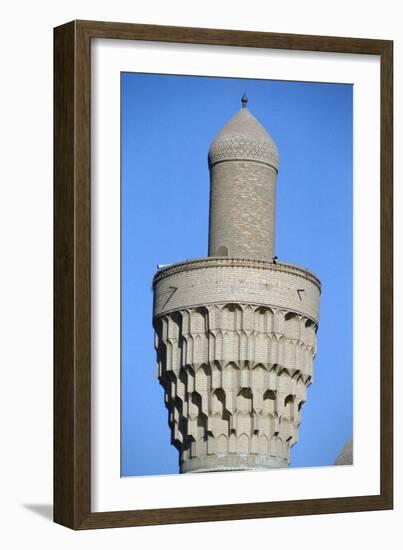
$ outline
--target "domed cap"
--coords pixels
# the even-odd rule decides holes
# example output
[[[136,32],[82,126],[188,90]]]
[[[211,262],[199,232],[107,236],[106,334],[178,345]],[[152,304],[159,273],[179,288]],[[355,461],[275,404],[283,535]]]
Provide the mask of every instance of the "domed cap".
[[[222,161],[233,160],[246,160],[262,162],[278,170],[279,157],[277,149],[273,140],[266,130],[250,112],[246,107],[247,99],[245,95],[242,98],[242,109],[235,115],[228,122],[217,135],[210,147],[208,157],[210,166]]]

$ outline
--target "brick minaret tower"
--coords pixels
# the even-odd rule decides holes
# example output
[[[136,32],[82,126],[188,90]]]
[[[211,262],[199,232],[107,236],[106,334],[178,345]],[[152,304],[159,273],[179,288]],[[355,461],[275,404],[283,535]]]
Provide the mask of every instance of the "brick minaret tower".
[[[312,381],[312,364],[316,351],[316,336],[319,313],[320,283],[315,275],[301,267],[277,261],[274,255],[275,203],[276,178],[278,171],[278,152],[271,137],[247,108],[247,98],[243,95],[241,109],[217,135],[209,150],[210,202],[209,257],[171,265],[158,271],[154,277],[154,323],[159,380],[165,391],[165,402],[168,409],[172,443],[179,451],[180,473],[276,468],[289,466],[291,446],[297,441],[302,406],[306,400],[306,388]]]

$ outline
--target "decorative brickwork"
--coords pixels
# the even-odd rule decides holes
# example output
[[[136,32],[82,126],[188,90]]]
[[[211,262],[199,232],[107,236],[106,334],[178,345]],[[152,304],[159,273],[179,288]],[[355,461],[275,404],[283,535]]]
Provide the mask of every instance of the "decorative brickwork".
[[[268,165],[258,162],[232,161],[215,164],[210,169],[211,178],[210,207],[209,256],[218,256],[220,247],[227,247],[228,256],[271,260],[274,254],[275,224],[276,171]]]
[[[169,414],[169,422],[172,432],[172,443],[179,449],[181,472],[233,469],[254,469],[288,466],[290,447],[297,441],[301,407],[306,400],[306,388],[312,381],[312,362],[316,352],[316,326],[311,319],[286,310],[246,304],[225,303],[186,309],[161,315],[154,320],[159,379],[165,390],[165,399]]]
[[[154,278],[154,316],[174,310],[223,302],[228,302],[271,306],[296,312],[311,319],[316,323],[319,317],[319,302],[321,289],[319,281],[311,272],[291,264],[231,258],[206,258],[171,265],[157,273]]]
[[[287,467],[290,460],[290,448],[297,442],[302,406],[306,400],[306,389],[313,380],[312,362],[315,356],[321,286],[316,276],[304,268],[278,261],[274,256],[275,200],[278,153],[272,138],[247,109],[246,96],[241,99],[243,107],[218,134],[209,150],[210,197],[209,257],[170,265],[157,272],[153,281],[154,296],[153,317],[159,381],[164,388],[172,443],[178,450],[181,473]]]
[[[211,166],[219,162],[231,160],[250,160],[264,163],[278,170],[279,156],[275,143],[269,134],[250,112],[247,108],[243,108],[230,120],[218,134],[210,146],[209,155],[209,165]]]

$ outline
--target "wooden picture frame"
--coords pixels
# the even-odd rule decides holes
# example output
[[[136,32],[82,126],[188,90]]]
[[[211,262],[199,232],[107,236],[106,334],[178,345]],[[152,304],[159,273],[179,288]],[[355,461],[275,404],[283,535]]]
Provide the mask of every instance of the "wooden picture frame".
[[[73,529],[102,528],[240,519],[391,509],[393,505],[393,289],[393,187],[393,42],[382,40],[301,35],[85,21],[73,21],[54,29],[54,355],[54,521]],[[91,198],[90,147],[91,41],[95,38],[103,38],[289,50],[363,54],[380,56],[381,74],[381,160],[380,188],[381,236],[380,322],[381,332],[381,391],[380,494],[363,496],[157,509],[102,512],[91,512],[91,289]]]

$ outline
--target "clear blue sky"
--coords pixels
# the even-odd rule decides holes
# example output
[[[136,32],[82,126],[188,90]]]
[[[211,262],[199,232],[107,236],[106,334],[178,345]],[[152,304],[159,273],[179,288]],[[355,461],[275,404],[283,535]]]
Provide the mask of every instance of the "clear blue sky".
[[[281,155],[277,186],[276,253],[280,259],[307,267],[318,275],[322,283],[320,326],[318,334],[318,353],[314,363],[314,383],[308,388],[308,398],[303,410],[299,441],[291,450],[291,467],[332,465],[340,449],[352,433],[352,109],[353,89],[351,85],[122,73],[122,101],[122,360],[122,476],[178,473],[178,452],[170,443],[170,433],[162,388],[157,381],[152,326],[152,279],[158,265],[207,255],[208,235],[209,178],[207,155],[210,143],[221,128],[241,107],[240,98],[245,90],[249,99],[248,108],[273,136]]]

